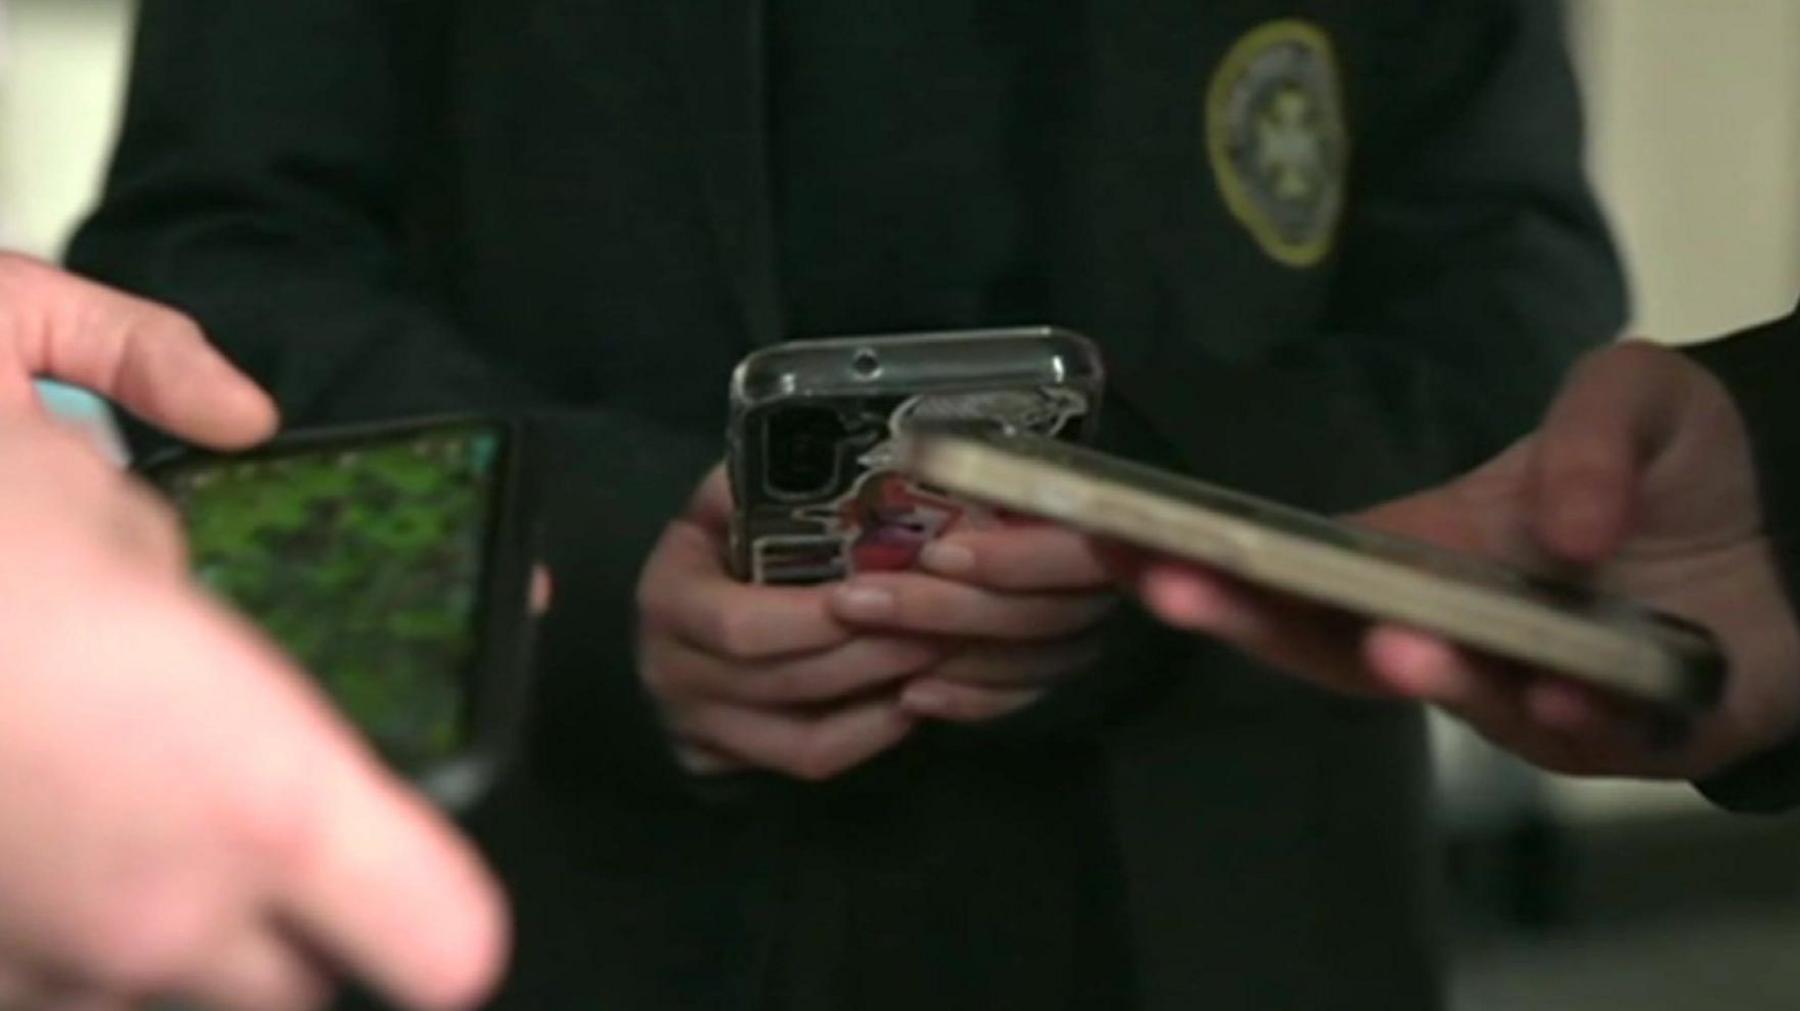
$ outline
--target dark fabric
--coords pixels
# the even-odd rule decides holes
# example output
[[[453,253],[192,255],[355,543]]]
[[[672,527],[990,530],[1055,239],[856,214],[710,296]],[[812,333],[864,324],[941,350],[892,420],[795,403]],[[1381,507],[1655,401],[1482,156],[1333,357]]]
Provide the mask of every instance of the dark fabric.
[[[743,352],[787,335],[784,279],[819,290],[844,279],[791,242],[799,200],[775,142],[765,6],[743,0],[643,4],[585,0],[143,0],[129,110],[104,201],[70,250],[76,268],[191,310],[227,352],[272,386],[294,425],[450,406],[500,407],[545,413],[554,464],[549,561],[559,574],[528,761],[471,823],[506,880],[520,921],[517,964],[495,1006],[644,1008],[1118,1006],[1081,992],[1086,965],[1066,946],[1112,939],[1136,1007],[1412,1009],[1438,1004],[1423,817],[1423,748],[1417,711],[1332,699],[1185,640],[1148,635],[1004,726],[928,733],[844,780],[712,798],[678,775],[635,676],[632,585],[655,534],[721,449],[726,377]],[[943,60],[996,61],[1000,107],[941,110],[983,136],[1004,132],[1005,165],[948,166],[919,201],[882,279],[856,270],[852,290],[929,293],[929,306],[806,301],[797,314],[832,330],[1046,321],[1086,331],[1103,346],[1114,377],[1104,427],[1114,448],[1318,509],[1353,507],[1474,465],[1531,424],[1570,358],[1619,325],[1619,273],[1579,171],[1579,127],[1551,0],[1226,3],[995,0],[871,14],[900,65],[926,67],[915,94],[880,89],[909,130],[928,130]],[[1334,252],[1307,270],[1276,263],[1225,208],[1202,136],[1207,83],[1233,43],[1276,17],[1317,22],[1336,50],[1352,142],[1348,199]],[[916,978],[899,981],[829,962],[779,973],[797,934],[820,946],[846,934],[891,967],[915,940]],[[986,918],[957,916],[924,881],[984,881]],[[890,155],[868,142],[833,152],[846,179],[879,180]],[[1037,916],[1072,923],[1055,947],[1024,925]],[[796,77],[795,112],[836,80]],[[959,202],[964,187],[993,194],[994,221]],[[953,277],[920,251],[933,242],[948,251]],[[857,890],[815,875],[856,867]],[[835,177],[813,164],[809,193]]]
[[[1044,302],[1044,272],[1026,238],[1027,202],[1051,173],[1048,162],[1015,149],[1011,137],[1041,133],[1055,124],[1043,102],[1032,100],[1031,82],[1079,24],[1049,15],[1003,24],[1005,5],[972,1],[862,6],[823,0],[775,0],[768,5],[769,126],[777,264],[786,329],[796,337],[1032,320]],[[910,764],[904,790],[856,788],[806,809],[790,864],[786,917],[776,926],[767,1005],[780,1009],[951,1006],[1129,1007],[1130,976],[1123,950],[1123,912],[1099,749],[1087,743],[1012,749],[999,742],[969,756]],[[977,823],[999,830],[962,831]]]
[[[916,5],[855,5],[816,0],[773,0],[769,5],[771,140],[780,275],[789,333],[799,336],[862,332],[893,332],[995,319],[1029,320],[1042,307],[1041,277],[1024,239],[1027,198],[1049,167],[1010,148],[1013,131],[1035,132],[1046,128],[1044,110],[1021,96],[1055,46],[1038,37],[1079,27],[1051,16],[1035,20],[1036,33],[984,27],[984,14],[1006,6],[967,0]]]
[[[1800,396],[1800,317],[1798,313],[1735,335],[1689,348],[1690,355],[1714,373],[1727,388],[1744,419],[1751,446],[1768,537],[1783,572],[1790,602],[1800,609]],[[1735,811],[1764,813],[1785,812],[1800,806],[1800,739],[1800,734],[1771,752],[1751,757],[1696,785],[1704,795],[1721,806]]]

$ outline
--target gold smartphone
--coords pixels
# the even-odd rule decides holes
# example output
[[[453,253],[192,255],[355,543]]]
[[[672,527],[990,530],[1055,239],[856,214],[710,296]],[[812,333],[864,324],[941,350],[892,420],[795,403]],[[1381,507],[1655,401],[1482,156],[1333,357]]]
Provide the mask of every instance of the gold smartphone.
[[[1353,525],[1065,443],[1033,438],[919,432],[901,446],[902,467],[924,485],[1194,561],[1252,583],[1369,617],[1416,627],[1482,652],[1558,673],[1645,703],[1682,710],[1702,710],[1715,704],[1722,690],[1725,662],[1713,635],[1694,624],[1616,597],[1542,579],[1484,560]]]

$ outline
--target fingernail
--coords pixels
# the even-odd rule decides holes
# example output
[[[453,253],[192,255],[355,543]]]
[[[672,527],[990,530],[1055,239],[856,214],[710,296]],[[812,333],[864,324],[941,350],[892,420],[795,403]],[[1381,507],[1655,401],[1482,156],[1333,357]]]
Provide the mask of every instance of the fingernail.
[[[891,591],[884,588],[853,583],[846,583],[839,587],[834,594],[836,605],[842,615],[856,621],[880,621],[892,616],[896,608],[895,596]]]
[[[961,576],[972,572],[975,566],[975,555],[972,549],[964,545],[951,542],[934,541],[927,544],[920,553],[920,562],[924,568],[940,574],[952,576]]]
[[[1237,605],[1211,585],[1197,582],[1153,582],[1145,590],[1153,608],[1169,623],[1189,631],[1197,631],[1233,640],[1248,639],[1260,631],[1254,612]]]
[[[944,693],[939,689],[929,684],[918,683],[906,687],[899,698],[903,709],[913,712],[928,715],[940,712],[947,703]]]

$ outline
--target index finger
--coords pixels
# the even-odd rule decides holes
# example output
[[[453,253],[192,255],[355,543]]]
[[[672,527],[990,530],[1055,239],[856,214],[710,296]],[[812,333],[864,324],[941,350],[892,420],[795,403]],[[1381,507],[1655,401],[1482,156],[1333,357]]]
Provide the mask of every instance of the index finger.
[[[1090,537],[1065,527],[1047,524],[1031,524],[955,532],[925,546],[919,558],[922,566],[935,574],[995,589],[1024,592],[1093,589],[1111,584],[1115,573],[1103,547]]]
[[[475,853],[425,800],[394,777],[337,714],[323,693],[241,619],[218,605],[204,603],[160,624],[166,646],[184,657],[202,657],[221,680],[208,686],[220,703],[248,715],[233,731],[251,751],[229,763],[232,789],[256,792],[255,803],[282,812],[273,825],[249,824],[249,838],[265,859],[257,899],[276,924],[330,965],[368,981],[401,1005],[423,1009],[464,1007],[479,999],[499,975],[509,940],[502,896]],[[221,743],[240,744],[228,734]]]
[[[23,257],[0,256],[0,302],[6,314],[0,333],[10,335],[11,372],[0,385],[0,401],[16,407],[21,396],[32,396],[27,379],[39,375],[80,386],[114,400],[144,421],[187,439],[220,448],[235,448],[259,442],[273,433],[278,418],[271,398],[217,353],[193,322],[178,312],[87,281]]]
[[[332,959],[405,1006],[427,1009],[467,1007],[479,1000],[498,978],[509,942],[503,898],[472,852],[420,798],[365,762],[338,760],[323,778],[323,806],[307,859],[277,886],[277,913]]]
[[[1549,548],[1576,562],[1594,562],[1611,553],[1630,530],[1638,477],[1643,465],[1671,435],[1684,404],[1684,367],[1692,367],[1674,353],[1639,341],[1629,341],[1589,356],[1574,369],[1569,380],[1548,411],[1541,428],[1534,486],[1536,532]]]

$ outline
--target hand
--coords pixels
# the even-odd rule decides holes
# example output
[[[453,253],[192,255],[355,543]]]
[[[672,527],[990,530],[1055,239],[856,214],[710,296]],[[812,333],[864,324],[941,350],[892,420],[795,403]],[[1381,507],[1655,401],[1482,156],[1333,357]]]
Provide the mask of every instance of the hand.
[[[44,376],[80,386],[113,399],[148,422],[180,436],[218,448],[237,448],[261,442],[276,430],[276,411],[268,396],[211,348],[192,321],[169,309],[85,281],[23,256],[0,253],[0,415],[38,412],[38,401],[31,379]]]
[[[905,711],[919,717],[961,722],[989,721],[1030,706],[1063,680],[1093,665],[1102,647],[1096,625],[1116,605],[1115,575],[1095,545],[1075,533],[1045,524],[1009,521],[1000,525],[958,531],[928,545],[920,557],[922,572],[868,573],[853,578],[831,592],[832,612],[848,624],[873,632],[927,637],[948,651],[940,661],[910,679],[899,699]]]
[[[899,684],[936,664],[945,652],[941,646],[914,636],[862,633],[832,614],[830,588],[753,586],[735,581],[725,565],[732,500],[722,467],[704,480],[684,515],[670,524],[648,560],[638,588],[640,678],[661,709],[683,766],[695,773],[715,773],[751,766],[810,780],[829,779],[894,746],[909,734],[916,722],[898,703]]]
[[[120,1008],[166,996],[223,1008],[305,1008],[322,1003],[333,971],[359,973],[403,1005],[424,1008],[462,1006],[479,998],[501,969],[506,935],[502,900],[473,854],[421,800],[386,774],[306,680],[251,630],[189,587],[179,530],[165,506],[70,434],[40,419],[28,378],[39,373],[83,383],[189,438],[226,446],[255,442],[275,425],[269,400],[208,348],[192,325],[174,313],[70,279],[32,261],[0,257],[0,558],[0,641],[8,645],[0,682],[0,1007]]]
[[[494,978],[505,944],[501,900],[475,858],[421,800],[389,778],[305,680],[251,630],[189,588],[175,524],[159,505],[70,434],[36,421],[0,424],[0,601],[0,640],[8,644],[0,703],[0,1007],[83,1001],[82,1007],[121,1007],[151,997],[180,998],[228,1008],[306,1008],[323,1002],[328,972],[341,968],[365,975],[403,1004],[444,1008],[476,998]]]
[[[1209,632],[1278,667],[1335,689],[1422,698],[1460,716],[1496,742],[1545,767],[1565,772],[1699,778],[1784,740],[1800,722],[1800,636],[1764,531],[1743,423],[1724,389],[1704,369],[1673,352],[1629,342],[1592,355],[1577,367],[1536,433],[1478,470],[1444,486],[1374,509],[1360,518],[1374,526],[1519,565],[1572,568],[1594,582],[1699,622],[1721,635],[1731,667],[1722,707],[1672,740],[1665,721],[1619,700],[1541,671],[1525,671],[1460,650],[1437,638],[1394,626],[1369,627],[1347,616],[1252,589],[1219,574],[1159,559],[1144,559],[1134,581],[1151,609],[1176,626]]]

